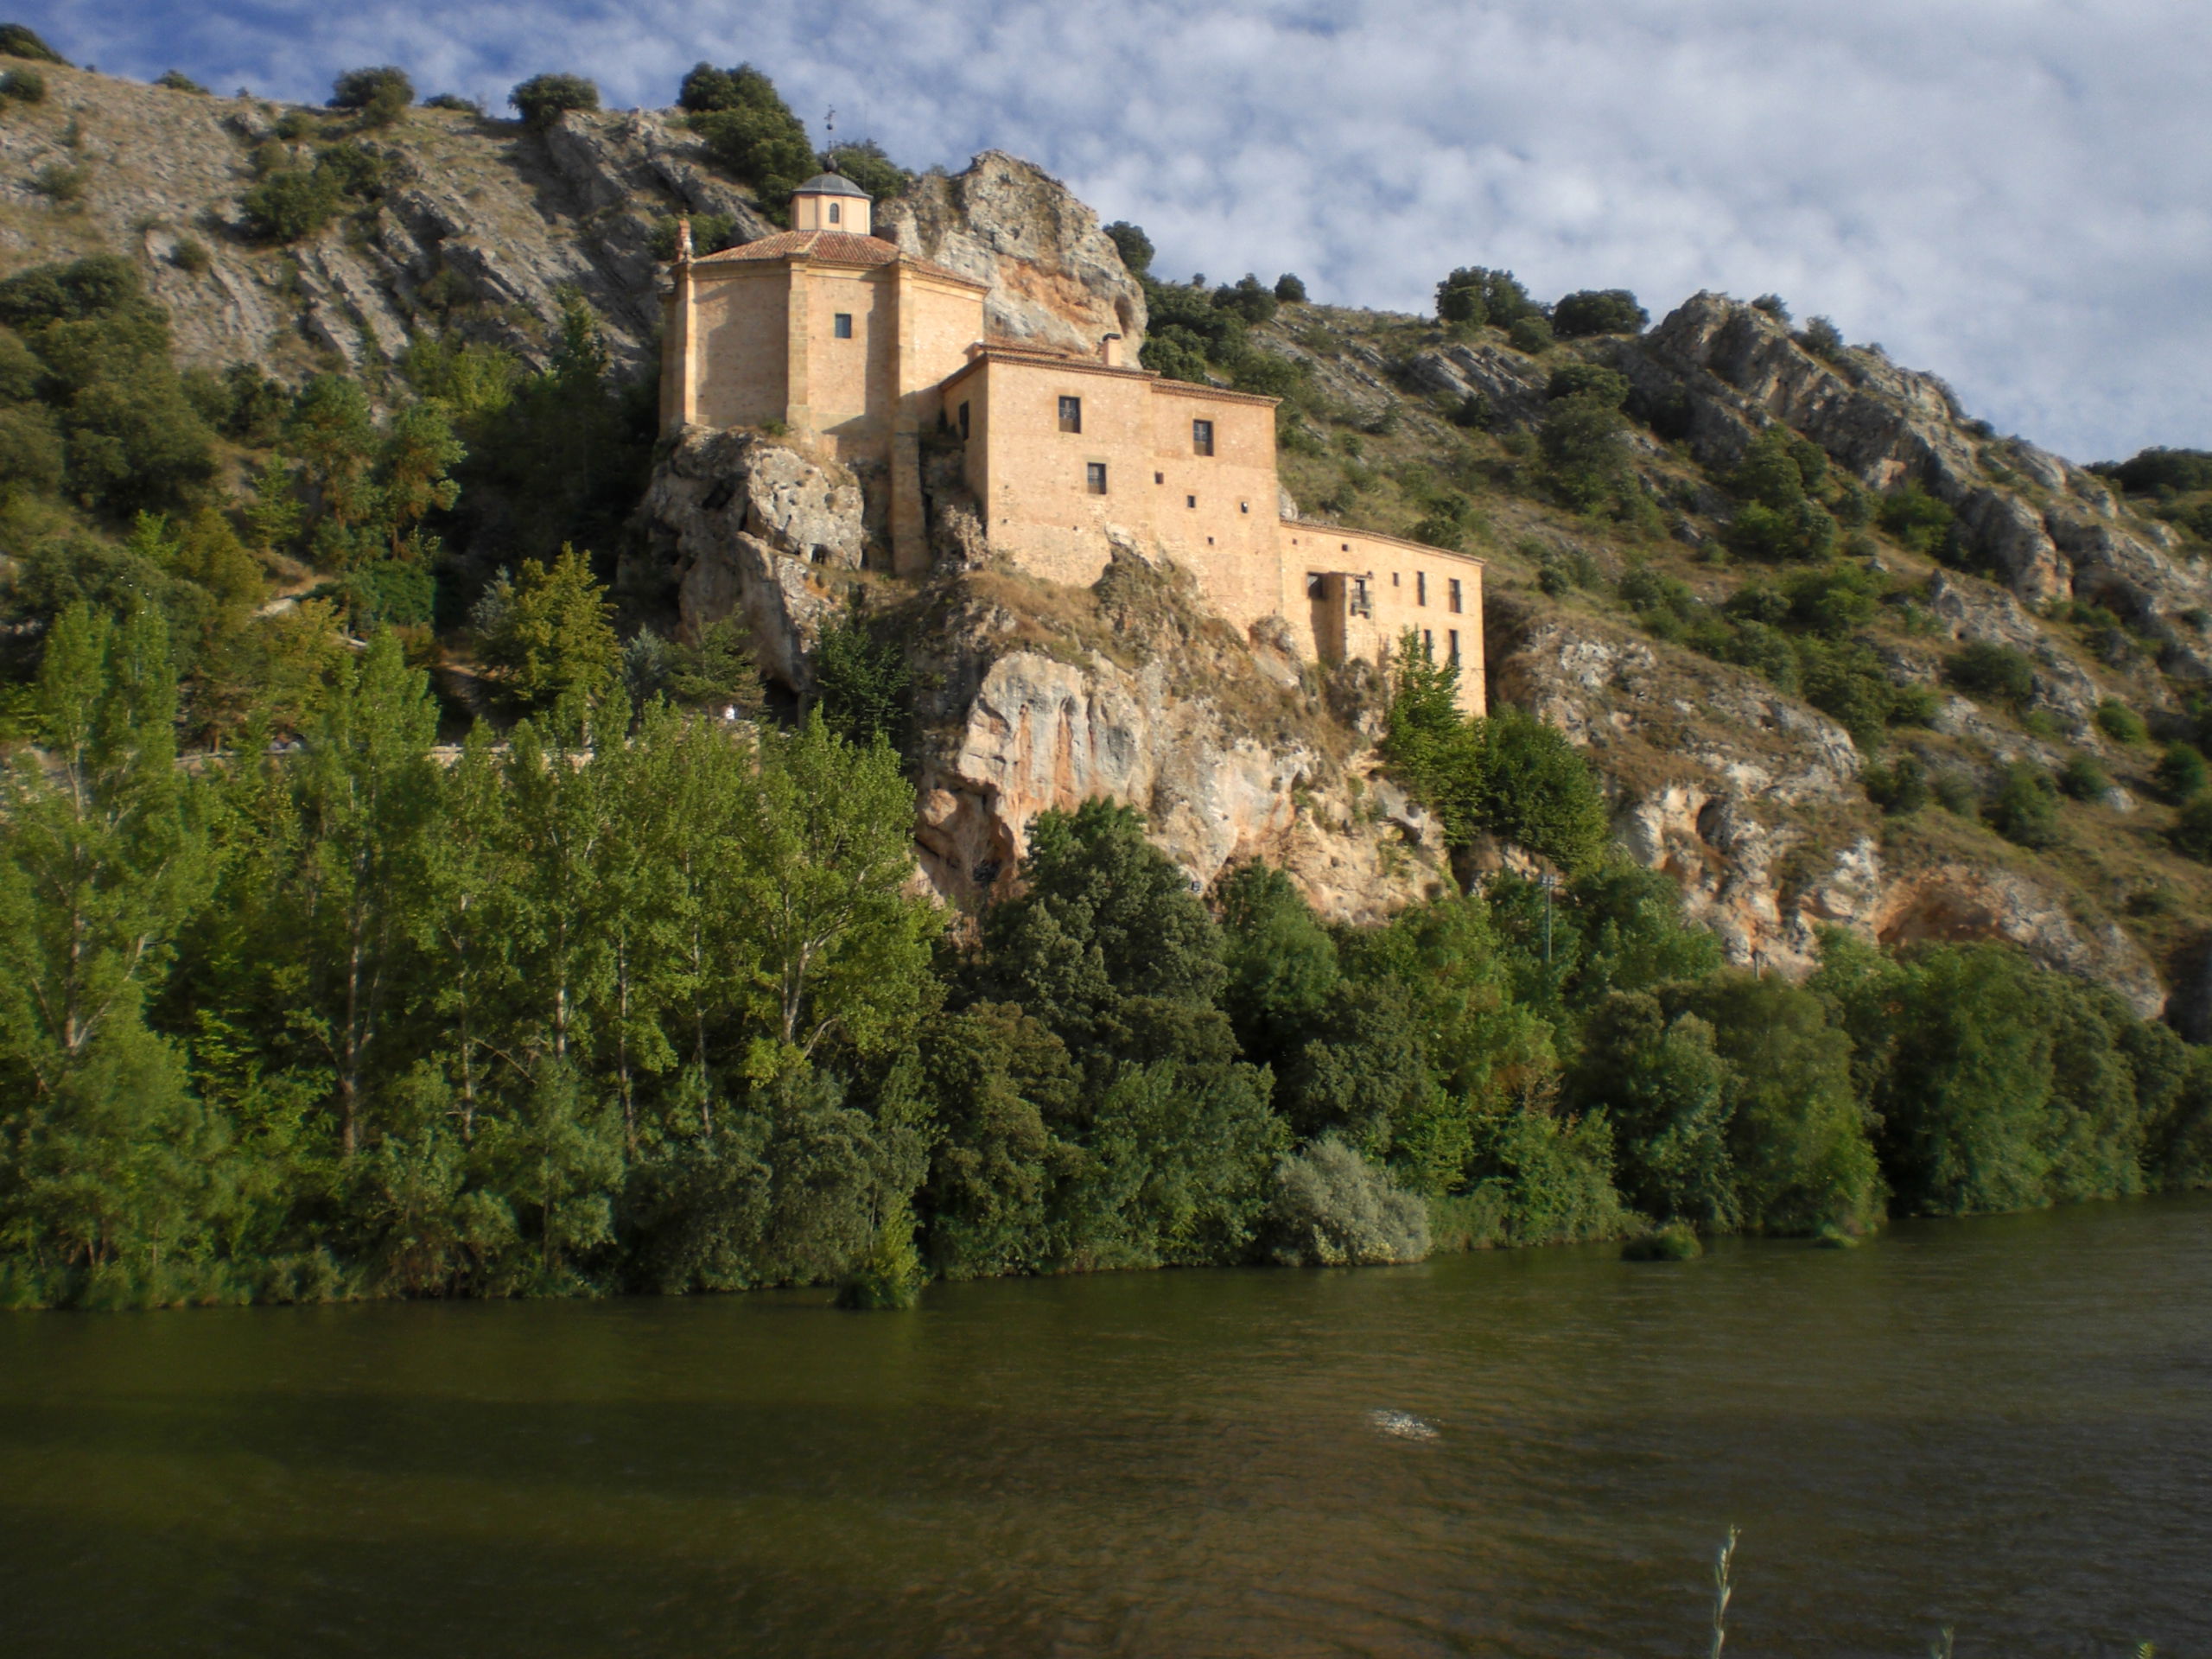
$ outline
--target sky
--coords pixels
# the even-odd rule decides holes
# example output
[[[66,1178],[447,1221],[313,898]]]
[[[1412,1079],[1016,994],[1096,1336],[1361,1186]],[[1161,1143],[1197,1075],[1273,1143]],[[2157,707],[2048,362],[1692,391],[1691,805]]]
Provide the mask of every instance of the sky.
[[[1462,264],[1511,268],[1541,299],[1580,288],[1631,288],[1656,318],[1699,289],[1783,296],[1800,320],[1816,315],[1952,384],[1973,413],[2082,461],[2120,456],[2149,444],[2212,445],[2212,0],[97,0],[19,1],[13,11],[73,60],[141,79],[176,67],[218,91],[321,101],[340,69],[396,61],[425,93],[452,89],[499,106],[515,81],[545,69],[589,74],[613,106],[666,105],[694,61],[763,67],[819,138],[833,107],[839,137],[872,136],[906,166],[960,165],[994,147],[1043,164],[1103,214],[1145,226],[1162,276],[1300,274],[1316,300],[1425,312],[1439,276]]]

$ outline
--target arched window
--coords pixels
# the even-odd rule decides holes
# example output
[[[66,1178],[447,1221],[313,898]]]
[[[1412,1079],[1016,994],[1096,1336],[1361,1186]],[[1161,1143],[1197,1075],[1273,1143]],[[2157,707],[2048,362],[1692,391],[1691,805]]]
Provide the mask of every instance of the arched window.
[[[832,201],[828,206],[828,213],[829,222],[834,225],[841,222],[841,204]]]

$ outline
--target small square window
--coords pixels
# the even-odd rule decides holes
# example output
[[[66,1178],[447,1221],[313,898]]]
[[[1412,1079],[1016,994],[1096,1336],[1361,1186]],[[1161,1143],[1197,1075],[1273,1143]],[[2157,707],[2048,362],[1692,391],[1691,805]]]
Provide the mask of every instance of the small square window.
[[[1154,474],[1154,481],[1156,486],[1164,484],[1164,473],[1156,471]]]
[[[1064,433],[1080,433],[1082,429],[1081,400],[1078,397],[1062,396],[1058,398],[1058,429]]]
[[[1461,579],[1452,578],[1448,581],[1447,601],[1448,608],[1452,613],[1458,613],[1463,612],[1463,593]]]
[[[1427,580],[1425,572],[1416,572],[1416,602],[1418,606],[1427,606]]]
[[[1391,575],[1392,586],[1395,588],[1401,586],[1401,576],[1399,572],[1393,571]]]
[[[1088,493],[1096,495],[1103,495],[1108,493],[1107,465],[1103,462],[1090,462],[1086,465],[1086,487]]]
[[[853,338],[853,319],[851,314],[836,313],[833,318],[833,334],[836,339],[847,340]]]
[[[1214,424],[1211,420],[1197,419],[1192,422],[1193,454],[1202,456],[1211,456],[1214,453]]]
[[[1195,509],[1197,505],[1197,498],[1195,494],[1186,495],[1186,509]]]
[[[970,437],[970,404],[964,400],[959,404],[957,411],[957,426],[962,439],[964,442]]]
[[[1249,515],[1249,501],[1240,502],[1240,512]]]

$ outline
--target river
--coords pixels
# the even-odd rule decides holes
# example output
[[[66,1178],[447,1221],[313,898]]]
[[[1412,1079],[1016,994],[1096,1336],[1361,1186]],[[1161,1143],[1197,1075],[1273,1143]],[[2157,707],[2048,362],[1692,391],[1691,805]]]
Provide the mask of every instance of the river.
[[[1892,1228],[1857,1251],[1727,1241],[1689,1264],[1630,1264],[1596,1247],[1478,1255],[1393,1270],[1136,1274],[935,1287],[915,1313],[841,1314],[817,1296],[0,1316],[0,1652],[29,1655],[912,1656],[1695,1655],[1707,1650],[1712,1549],[1740,1526],[1729,1655],[1917,1656],[1949,1624],[1961,1656],[2188,1654],[2212,1647],[2212,1200],[2194,1198]]]

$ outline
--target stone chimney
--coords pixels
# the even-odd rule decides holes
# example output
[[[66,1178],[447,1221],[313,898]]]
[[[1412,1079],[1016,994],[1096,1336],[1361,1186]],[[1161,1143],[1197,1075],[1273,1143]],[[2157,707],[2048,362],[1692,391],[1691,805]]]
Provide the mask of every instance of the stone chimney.
[[[1116,368],[1123,365],[1122,345],[1124,337],[1119,333],[1109,333],[1103,337],[1098,348],[1099,359],[1103,366]]]

